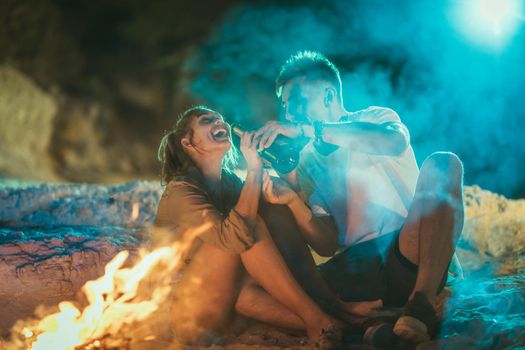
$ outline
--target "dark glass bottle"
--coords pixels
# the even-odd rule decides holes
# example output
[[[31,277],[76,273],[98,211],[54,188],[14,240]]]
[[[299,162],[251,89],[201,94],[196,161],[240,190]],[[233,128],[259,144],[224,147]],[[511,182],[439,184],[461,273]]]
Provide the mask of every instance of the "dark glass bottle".
[[[299,160],[300,151],[304,147],[304,143],[295,140],[282,135],[278,135],[270,147],[258,152],[261,157],[271,163],[272,167],[278,172],[283,174],[287,174],[297,167]],[[240,138],[245,130],[236,124],[232,124],[231,127],[232,132]]]

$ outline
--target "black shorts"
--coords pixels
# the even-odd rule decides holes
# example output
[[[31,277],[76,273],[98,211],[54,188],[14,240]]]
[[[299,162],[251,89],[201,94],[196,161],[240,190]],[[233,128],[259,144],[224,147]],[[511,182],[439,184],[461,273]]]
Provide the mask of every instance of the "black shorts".
[[[319,270],[332,291],[345,301],[360,301],[382,299],[385,306],[401,307],[405,304],[413,289],[416,281],[418,267],[401,254],[399,247],[399,230],[371,240],[351,246],[325,263],[318,266]],[[437,292],[441,291],[445,285],[448,274],[446,270]]]

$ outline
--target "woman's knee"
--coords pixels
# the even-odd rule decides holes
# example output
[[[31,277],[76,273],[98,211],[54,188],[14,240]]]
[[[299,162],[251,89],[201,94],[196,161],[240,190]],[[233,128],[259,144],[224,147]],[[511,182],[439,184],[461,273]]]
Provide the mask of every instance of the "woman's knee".
[[[209,346],[220,343],[221,341],[221,333],[213,330],[204,328],[197,324],[193,323],[192,326],[179,327],[175,326],[175,330],[174,334],[176,342],[182,344],[186,345]]]

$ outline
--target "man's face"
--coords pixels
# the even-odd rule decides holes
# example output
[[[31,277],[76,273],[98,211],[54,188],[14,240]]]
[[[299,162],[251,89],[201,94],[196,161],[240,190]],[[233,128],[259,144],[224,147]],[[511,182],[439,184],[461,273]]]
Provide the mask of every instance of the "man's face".
[[[320,82],[312,82],[302,78],[296,78],[287,82],[282,89],[281,98],[282,114],[287,121],[294,122],[301,122],[319,120],[326,120],[328,115],[327,107],[324,102],[324,96],[325,86]]]

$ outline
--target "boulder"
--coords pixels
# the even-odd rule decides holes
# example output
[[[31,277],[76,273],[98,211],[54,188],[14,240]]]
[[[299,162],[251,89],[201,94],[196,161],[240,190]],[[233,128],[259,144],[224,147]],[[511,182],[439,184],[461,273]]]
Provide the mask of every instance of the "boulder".
[[[56,179],[52,165],[52,160],[48,152],[53,133],[53,125],[57,110],[57,104],[54,98],[40,88],[29,78],[12,67],[6,66],[0,66],[0,122],[1,126],[0,131],[0,174],[10,177],[17,177],[29,179],[48,180]]]
[[[525,267],[525,260],[523,254],[525,250],[525,200],[510,200],[501,195],[482,189],[478,186],[466,186],[464,194],[466,207],[465,224],[463,234],[459,244],[471,258],[493,263],[503,270],[511,270]],[[507,274],[502,270],[500,273]]]

